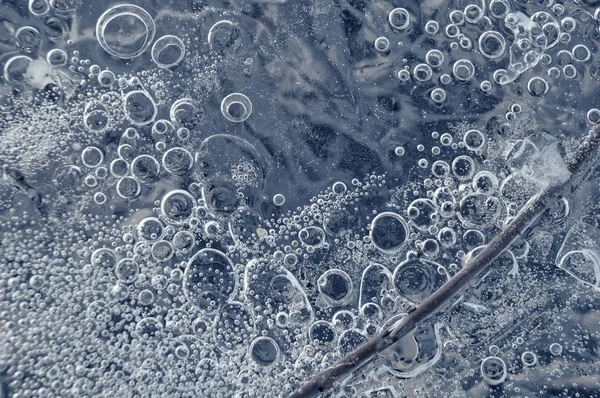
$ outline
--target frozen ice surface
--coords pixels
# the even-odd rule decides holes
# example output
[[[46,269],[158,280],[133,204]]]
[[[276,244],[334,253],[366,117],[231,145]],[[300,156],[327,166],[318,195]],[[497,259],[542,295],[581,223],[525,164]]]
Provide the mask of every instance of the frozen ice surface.
[[[600,81],[600,4],[593,0],[568,2],[512,0],[274,1],[230,0],[149,1],[33,0],[0,3],[0,397],[284,397],[310,377],[397,321],[460,270],[465,258],[478,253],[535,194],[570,177],[564,160],[583,135],[600,120],[598,85]],[[454,303],[339,383],[325,397],[599,397],[600,175],[597,165],[575,195],[557,199],[540,219],[528,227],[479,280]]]

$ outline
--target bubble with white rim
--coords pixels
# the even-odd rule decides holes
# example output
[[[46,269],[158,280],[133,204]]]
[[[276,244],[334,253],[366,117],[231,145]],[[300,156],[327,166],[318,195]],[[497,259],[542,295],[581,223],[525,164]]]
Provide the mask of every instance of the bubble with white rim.
[[[208,43],[213,50],[237,50],[241,45],[242,33],[238,25],[231,21],[227,20],[222,20],[215,23],[210,29],[208,35]]]
[[[99,43],[104,50],[113,56],[122,59],[132,59],[137,57],[146,51],[154,39],[155,33],[155,24],[149,13],[141,7],[131,4],[122,4],[110,8],[99,17],[96,26],[96,36]]]
[[[375,49],[380,52],[383,53],[387,52],[389,50],[390,44],[389,40],[385,37],[380,37],[375,40],[374,45]]]
[[[183,59],[186,53],[184,44],[179,37],[172,35],[166,35],[159,38],[152,47],[151,54],[152,59],[159,68],[166,69],[177,66]]]
[[[407,223],[399,214],[391,212],[383,212],[376,216],[373,220],[371,224],[370,238],[377,249],[384,253],[394,253],[398,251],[407,240],[409,231]]]
[[[500,358],[495,356],[491,356],[484,359],[481,364],[480,371],[483,378],[488,384],[493,386],[501,384],[504,382],[507,376],[507,368],[505,362]]]
[[[51,50],[47,53],[46,58],[47,62],[52,66],[64,66],[67,64],[68,58],[66,53],[64,50],[57,48]]]
[[[505,53],[506,47],[506,43],[504,37],[499,32],[493,31],[487,31],[482,34],[479,38],[478,42],[480,51],[483,56],[490,60],[496,60],[501,58]]]
[[[283,205],[285,202],[285,196],[281,194],[277,194],[273,196],[273,203],[277,206],[283,206]]]
[[[452,72],[455,79],[462,83],[468,82],[475,74],[475,68],[473,64],[470,60],[466,59],[461,59],[454,63]]]
[[[252,103],[246,95],[239,93],[233,93],[228,95],[222,100],[221,105],[221,111],[224,117],[228,120],[235,123],[239,123],[244,121],[248,119],[252,112]]]

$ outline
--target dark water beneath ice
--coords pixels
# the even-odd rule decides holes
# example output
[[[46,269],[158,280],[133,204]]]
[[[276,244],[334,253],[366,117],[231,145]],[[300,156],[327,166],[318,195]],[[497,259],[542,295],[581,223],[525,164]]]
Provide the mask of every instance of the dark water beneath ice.
[[[0,186],[0,397],[240,397],[287,396],[305,380],[404,315],[460,270],[464,257],[478,252],[536,193],[569,177],[564,161],[587,130],[600,120],[599,85],[600,1],[586,0],[564,2],[515,0],[395,1],[142,1],[129,4],[69,0],[0,2],[0,162],[4,170]],[[600,395],[600,245],[597,166],[588,179],[572,197],[561,198],[494,263],[493,269],[451,307],[419,326],[410,336],[339,383],[326,397],[592,397]]]

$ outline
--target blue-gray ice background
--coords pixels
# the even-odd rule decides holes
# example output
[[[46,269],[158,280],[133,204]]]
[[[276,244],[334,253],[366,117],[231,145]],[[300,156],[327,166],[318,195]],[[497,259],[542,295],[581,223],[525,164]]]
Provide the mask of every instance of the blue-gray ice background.
[[[2,1],[0,8],[0,397],[282,397],[418,304],[459,269],[465,256],[475,255],[533,195],[570,177],[564,162],[577,143],[600,118],[600,0],[303,1],[136,1],[131,4],[85,0]],[[561,198],[504,253],[481,282],[447,309],[336,386],[326,397],[600,397],[600,170],[596,166],[574,197]]]

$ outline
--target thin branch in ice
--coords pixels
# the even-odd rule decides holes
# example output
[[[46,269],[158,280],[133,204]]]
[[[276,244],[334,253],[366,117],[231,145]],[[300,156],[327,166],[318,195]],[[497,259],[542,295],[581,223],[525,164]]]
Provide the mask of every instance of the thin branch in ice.
[[[289,396],[289,398],[304,398],[315,397],[333,387],[339,378],[355,370],[414,330],[417,324],[435,313],[449,303],[451,299],[469,287],[473,281],[490,267],[492,263],[504,250],[508,249],[515,239],[540,215],[547,210],[549,205],[559,196],[570,195],[578,188],[588,175],[600,143],[600,125],[592,129],[567,162],[567,167],[571,175],[565,183],[546,187],[542,192],[531,199],[502,231],[491,240],[489,244],[474,257],[469,258],[464,264],[462,269],[406,316],[348,354],[333,365],[314,376]]]

